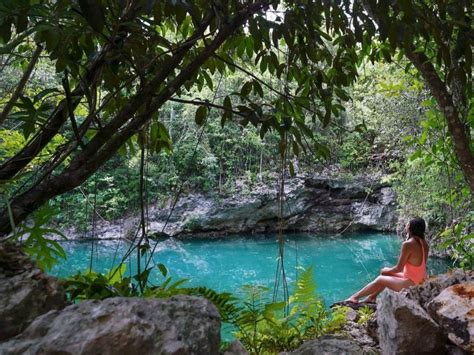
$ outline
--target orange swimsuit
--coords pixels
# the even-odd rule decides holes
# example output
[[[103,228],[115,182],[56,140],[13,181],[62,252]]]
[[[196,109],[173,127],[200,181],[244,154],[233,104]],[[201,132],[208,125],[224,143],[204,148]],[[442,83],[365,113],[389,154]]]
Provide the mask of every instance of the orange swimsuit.
[[[415,266],[407,262],[404,267],[403,273],[403,277],[407,279],[409,279],[414,282],[415,285],[419,284],[425,279],[426,275],[426,263],[424,250],[423,246],[423,242],[421,242],[422,252],[422,262],[419,266]]]

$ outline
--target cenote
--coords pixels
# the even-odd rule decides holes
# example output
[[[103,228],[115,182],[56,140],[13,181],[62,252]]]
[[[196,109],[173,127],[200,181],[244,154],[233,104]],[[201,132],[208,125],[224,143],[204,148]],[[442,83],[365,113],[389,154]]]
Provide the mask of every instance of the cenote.
[[[275,235],[239,235],[220,239],[209,239],[179,240],[171,238],[157,243],[153,261],[166,265],[170,276],[174,279],[186,278],[188,286],[206,286],[220,292],[231,292],[240,294],[242,286],[252,284],[273,287],[277,260],[278,246]],[[399,253],[401,240],[395,234],[365,233],[337,237],[325,235],[303,234],[287,235],[285,247],[285,269],[290,289],[302,267],[313,266],[315,279],[318,287],[317,291],[327,305],[347,297],[377,275],[382,267],[396,264]],[[52,275],[64,277],[89,268],[92,255],[92,267],[96,272],[109,272],[120,260],[129,246],[128,242],[123,240],[108,240],[89,242],[67,242],[63,244],[68,256],[67,260],[62,261],[51,270]],[[445,272],[449,265],[444,259],[430,258],[428,264],[428,274]],[[149,280],[156,285],[164,278],[156,267]],[[136,254],[127,261],[127,273],[136,271]]]

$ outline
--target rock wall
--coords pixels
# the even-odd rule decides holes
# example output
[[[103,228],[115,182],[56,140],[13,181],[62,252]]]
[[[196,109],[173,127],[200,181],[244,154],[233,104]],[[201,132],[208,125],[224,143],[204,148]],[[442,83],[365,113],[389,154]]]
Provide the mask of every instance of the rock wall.
[[[324,177],[298,177],[287,180],[285,187],[284,221],[284,230],[291,232],[311,232],[330,233],[344,231],[372,230],[377,231],[395,231],[397,224],[396,202],[394,193],[391,187],[374,179],[365,178],[356,178],[350,182]],[[262,233],[275,232],[278,226],[279,205],[277,192],[278,186],[267,186],[261,185],[248,192],[239,192],[224,198],[194,194],[182,197],[177,204],[164,231],[166,235],[184,237],[199,234],[206,236],[211,236],[240,233]],[[96,227],[98,237],[113,238],[119,236],[132,236],[137,227],[138,218],[127,218],[120,224],[103,224]],[[170,207],[161,209],[150,205],[149,210],[150,232],[160,234],[170,212]]]

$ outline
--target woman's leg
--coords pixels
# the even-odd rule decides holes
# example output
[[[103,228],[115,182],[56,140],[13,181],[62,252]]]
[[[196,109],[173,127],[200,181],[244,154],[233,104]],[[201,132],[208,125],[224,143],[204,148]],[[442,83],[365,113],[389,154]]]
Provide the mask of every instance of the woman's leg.
[[[371,302],[375,302],[378,295],[383,289],[382,287],[381,289],[374,292],[369,295],[368,296],[366,300],[367,301]],[[390,276],[397,277],[403,279],[405,279],[403,273],[399,272],[400,273],[394,273],[386,275],[384,276]]]
[[[394,276],[378,276],[376,279],[354,294],[347,301],[358,302],[359,298],[375,294],[375,296],[382,291],[387,287],[397,292],[404,288],[414,285],[414,284],[411,280],[398,277]]]

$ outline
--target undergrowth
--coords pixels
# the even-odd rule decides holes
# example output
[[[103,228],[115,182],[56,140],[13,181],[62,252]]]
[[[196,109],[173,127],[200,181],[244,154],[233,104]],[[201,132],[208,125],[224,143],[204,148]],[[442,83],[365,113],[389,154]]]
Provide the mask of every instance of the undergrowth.
[[[130,276],[125,276],[127,266],[123,265],[104,275],[93,271],[81,272],[62,281],[71,302],[79,302],[86,299],[103,299],[116,296],[127,297],[149,297],[164,298],[181,294],[205,297],[217,307],[224,325],[230,326],[234,334],[251,354],[272,354],[295,349],[306,340],[337,331],[345,324],[347,311],[343,308],[339,308],[329,311],[325,308],[322,300],[316,293],[316,284],[313,277],[313,271],[312,266],[303,271],[294,286],[294,290],[287,302],[271,302],[269,288],[253,285],[244,287],[244,297],[238,297],[230,293],[220,293],[205,287],[186,287],[186,279],[173,280],[164,266],[159,263],[158,267],[163,277],[163,281],[158,285],[152,285],[148,279],[151,269],[144,270],[140,275]],[[136,285],[139,281],[146,285],[142,291]]]

